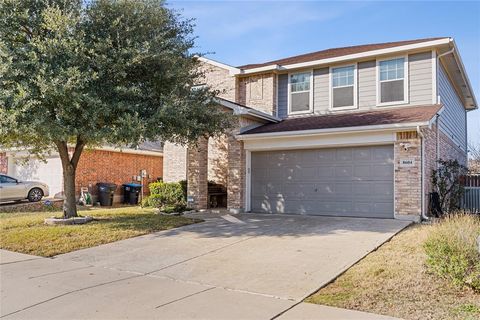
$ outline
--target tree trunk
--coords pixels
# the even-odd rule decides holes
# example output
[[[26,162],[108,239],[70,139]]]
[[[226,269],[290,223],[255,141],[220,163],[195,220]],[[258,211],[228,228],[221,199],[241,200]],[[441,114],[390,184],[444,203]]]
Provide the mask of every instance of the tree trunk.
[[[63,171],[64,193],[64,202],[63,206],[64,216],[66,218],[76,217],[77,215],[76,203],[75,190],[75,178],[76,170],[71,163],[68,163],[66,167],[64,165]]]
[[[62,164],[63,173],[64,191],[64,201],[63,208],[64,218],[69,218],[77,216],[76,202],[75,191],[75,185],[76,169],[82,152],[85,145],[85,142],[79,137],[77,137],[77,142],[71,158],[70,158],[68,150],[68,144],[64,141],[55,141],[59,154]]]

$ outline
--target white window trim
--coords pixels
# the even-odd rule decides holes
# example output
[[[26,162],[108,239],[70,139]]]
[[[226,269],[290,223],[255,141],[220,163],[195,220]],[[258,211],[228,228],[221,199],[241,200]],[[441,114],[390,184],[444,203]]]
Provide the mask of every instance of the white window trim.
[[[307,114],[313,113],[313,92],[314,90],[313,86],[314,82],[313,75],[313,69],[309,69],[311,70],[307,70],[296,72],[288,73],[288,105],[288,115],[292,115]],[[303,73],[310,73],[310,80],[309,101],[309,110],[301,111],[291,111],[291,76],[294,75],[298,74],[302,74]]]
[[[341,65],[330,67],[329,68],[329,107],[330,111],[332,111],[358,109],[358,63],[351,63],[347,64]],[[340,68],[345,67],[350,67],[353,66],[354,68],[354,79],[353,88],[354,86],[353,95],[353,105],[351,106],[333,107],[333,74],[332,69]]]
[[[389,106],[407,104],[409,103],[409,70],[408,55],[404,55],[402,56],[398,56],[381,59],[377,59],[376,62],[376,106]],[[380,89],[381,91],[380,80],[380,62],[385,61],[399,59],[404,58],[404,100],[402,101],[384,102],[383,104],[381,101],[381,94]]]

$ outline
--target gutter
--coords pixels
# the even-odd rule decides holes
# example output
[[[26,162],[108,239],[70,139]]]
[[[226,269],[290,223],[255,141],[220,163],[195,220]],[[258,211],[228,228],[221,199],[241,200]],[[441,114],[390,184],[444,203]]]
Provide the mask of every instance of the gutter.
[[[416,130],[419,135],[421,139],[420,141],[421,143],[421,220],[423,220],[428,221],[430,217],[426,216],[425,207],[425,187],[424,189],[425,183],[425,145],[424,140],[425,138],[423,134],[420,129],[420,126],[417,126]]]
[[[408,129],[413,130],[420,126],[429,126],[430,121],[425,121],[421,122],[416,122],[401,124],[376,125],[364,126],[346,127],[322,129],[317,129],[293,131],[271,132],[273,133],[242,134],[235,137],[239,140],[251,140],[275,138],[294,137],[301,137],[314,135],[329,134],[347,133],[356,132],[367,132],[391,130],[393,131],[398,130],[404,130]]]

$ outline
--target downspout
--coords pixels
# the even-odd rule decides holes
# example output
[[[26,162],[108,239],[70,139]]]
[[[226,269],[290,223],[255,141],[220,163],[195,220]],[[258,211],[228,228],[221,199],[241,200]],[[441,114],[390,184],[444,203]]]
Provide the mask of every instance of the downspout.
[[[439,156],[439,151],[440,153],[439,146],[439,128],[440,114],[437,113],[436,116],[436,156],[435,167],[438,171],[438,161],[440,157]]]
[[[425,184],[425,174],[424,176],[425,168],[425,161],[424,157],[425,151],[424,136],[420,129],[420,126],[417,126],[417,132],[420,137],[421,147],[421,220],[429,220],[429,217],[426,216],[425,209],[425,192],[424,188]]]

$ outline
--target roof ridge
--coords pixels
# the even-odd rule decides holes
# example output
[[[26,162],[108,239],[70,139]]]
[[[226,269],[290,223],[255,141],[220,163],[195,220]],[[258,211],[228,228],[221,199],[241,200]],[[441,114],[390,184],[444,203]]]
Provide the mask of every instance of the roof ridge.
[[[274,64],[279,64],[279,62],[286,60],[295,59],[299,59],[313,55],[319,54],[323,54],[334,51],[353,49],[357,49],[370,47],[381,46],[393,47],[399,45],[406,44],[410,44],[431,41],[448,38],[450,37],[431,37],[429,38],[425,38],[406,40],[385,42],[377,43],[365,44],[361,44],[349,46],[331,48],[295,55],[277,59],[271,60],[264,62],[254,63],[237,66],[237,68],[244,69],[248,69],[260,66],[264,66]],[[341,56],[346,54],[339,54],[336,56]],[[367,50],[366,51],[370,51],[375,49]]]

